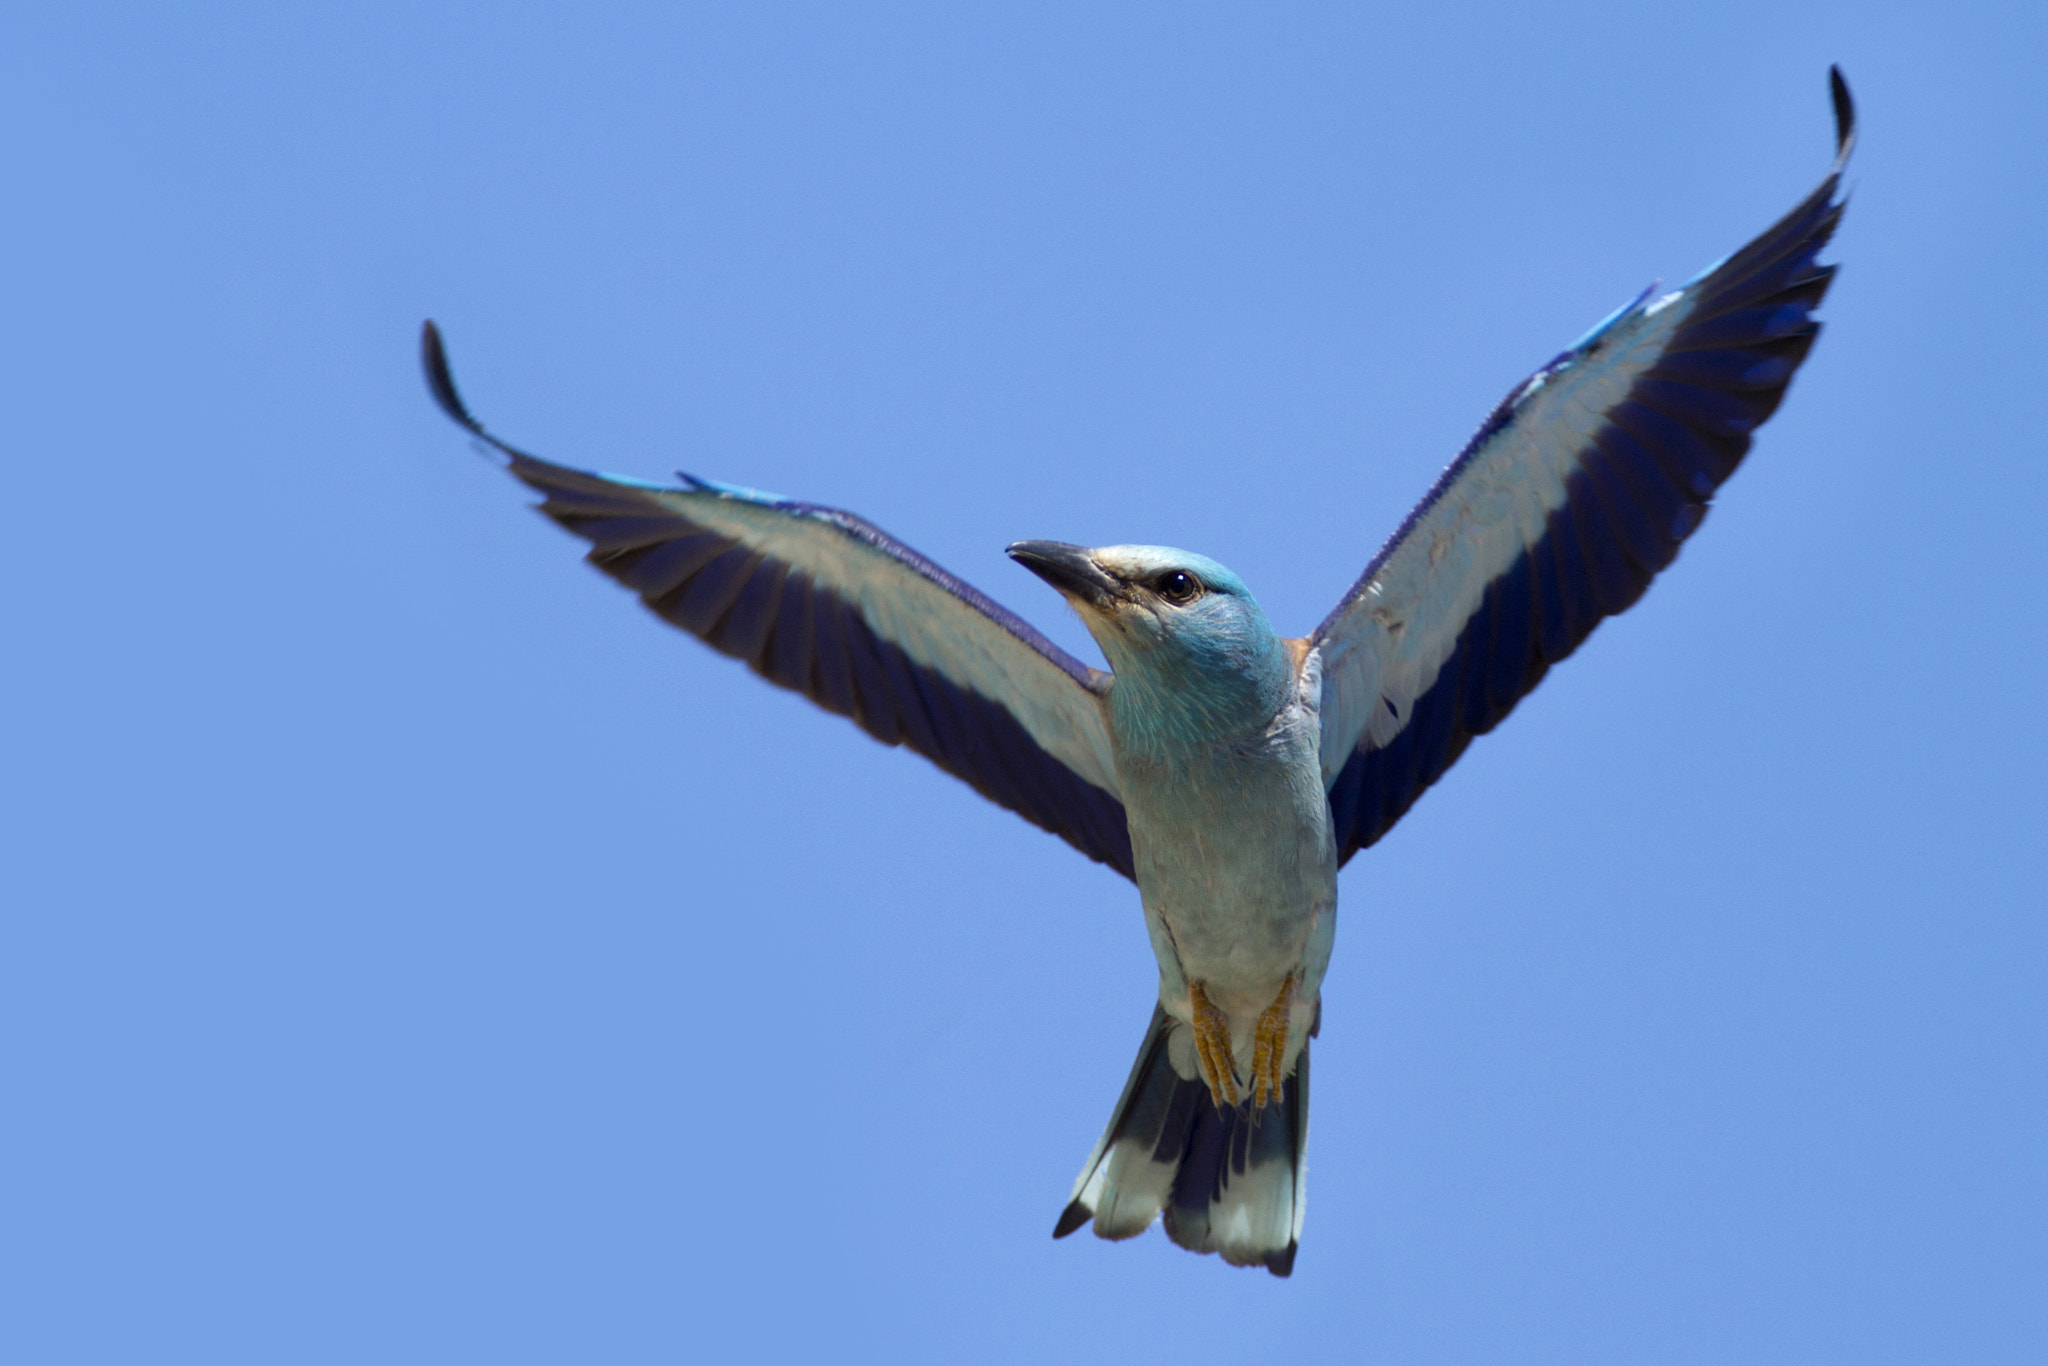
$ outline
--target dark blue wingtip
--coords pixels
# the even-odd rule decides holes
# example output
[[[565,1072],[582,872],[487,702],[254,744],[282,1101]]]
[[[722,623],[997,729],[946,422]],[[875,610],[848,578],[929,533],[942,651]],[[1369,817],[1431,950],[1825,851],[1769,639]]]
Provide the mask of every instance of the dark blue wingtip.
[[[430,319],[423,322],[421,334],[421,359],[427,386],[437,405],[449,418],[497,451],[516,460],[532,458],[495,437],[469,412],[456,387],[437,325]]]
[[[1837,167],[1846,162],[1855,139],[1856,123],[1854,101],[1845,79],[1838,65],[1830,65],[1830,87],[1837,137]]]
[[[464,428],[481,437],[486,435],[482,427],[466,409],[453,380],[441,335],[436,324],[430,319],[423,322],[420,343],[422,364],[430,394],[445,414]]]

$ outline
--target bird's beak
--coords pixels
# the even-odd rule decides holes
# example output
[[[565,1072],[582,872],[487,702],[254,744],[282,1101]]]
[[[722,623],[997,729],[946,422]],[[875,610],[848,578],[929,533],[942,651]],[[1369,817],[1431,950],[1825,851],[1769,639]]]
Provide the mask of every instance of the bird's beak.
[[[1083,547],[1055,541],[1022,541],[1009,546],[1006,553],[1075,603],[1103,609],[1109,607],[1118,587],[1117,582],[1098,565],[1089,551]]]

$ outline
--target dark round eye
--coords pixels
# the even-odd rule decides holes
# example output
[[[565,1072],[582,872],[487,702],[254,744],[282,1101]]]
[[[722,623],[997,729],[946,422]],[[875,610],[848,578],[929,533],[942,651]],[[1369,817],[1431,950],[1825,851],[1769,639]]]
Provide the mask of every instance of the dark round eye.
[[[1193,601],[1203,593],[1203,586],[1195,577],[1183,571],[1175,570],[1161,575],[1154,582],[1153,587],[1158,596],[1173,605],[1184,605]]]

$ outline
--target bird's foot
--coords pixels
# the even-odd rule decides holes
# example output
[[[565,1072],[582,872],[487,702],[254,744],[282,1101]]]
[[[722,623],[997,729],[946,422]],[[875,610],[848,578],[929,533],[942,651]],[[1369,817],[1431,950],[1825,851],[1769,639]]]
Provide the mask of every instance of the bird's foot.
[[[1191,1024],[1200,1068],[1215,1105],[1220,1109],[1234,1107],[1238,1099],[1232,1047],[1227,1017],[1223,1011],[1210,1002],[1200,982],[1190,982],[1188,986],[1192,1018]]]
[[[1254,1038],[1253,1072],[1254,1110],[1279,1101],[1284,1078],[1282,1074],[1289,1030],[1289,1020],[1297,989],[1297,977],[1289,975],[1277,998],[1259,1017]]]

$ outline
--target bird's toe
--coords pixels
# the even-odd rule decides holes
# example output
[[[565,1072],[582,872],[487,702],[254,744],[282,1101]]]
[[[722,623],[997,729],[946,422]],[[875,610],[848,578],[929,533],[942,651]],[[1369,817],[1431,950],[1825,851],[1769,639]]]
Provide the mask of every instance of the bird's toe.
[[[1200,982],[1190,982],[1191,1025],[1200,1067],[1214,1103],[1219,1109],[1234,1107],[1239,1101],[1232,1046],[1227,1015],[1210,1001]]]
[[[1297,990],[1297,977],[1289,976],[1274,1003],[1260,1014],[1254,1038],[1253,1073],[1253,1102],[1255,1110],[1279,1101],[1282,1086],[1290,1017]]]

